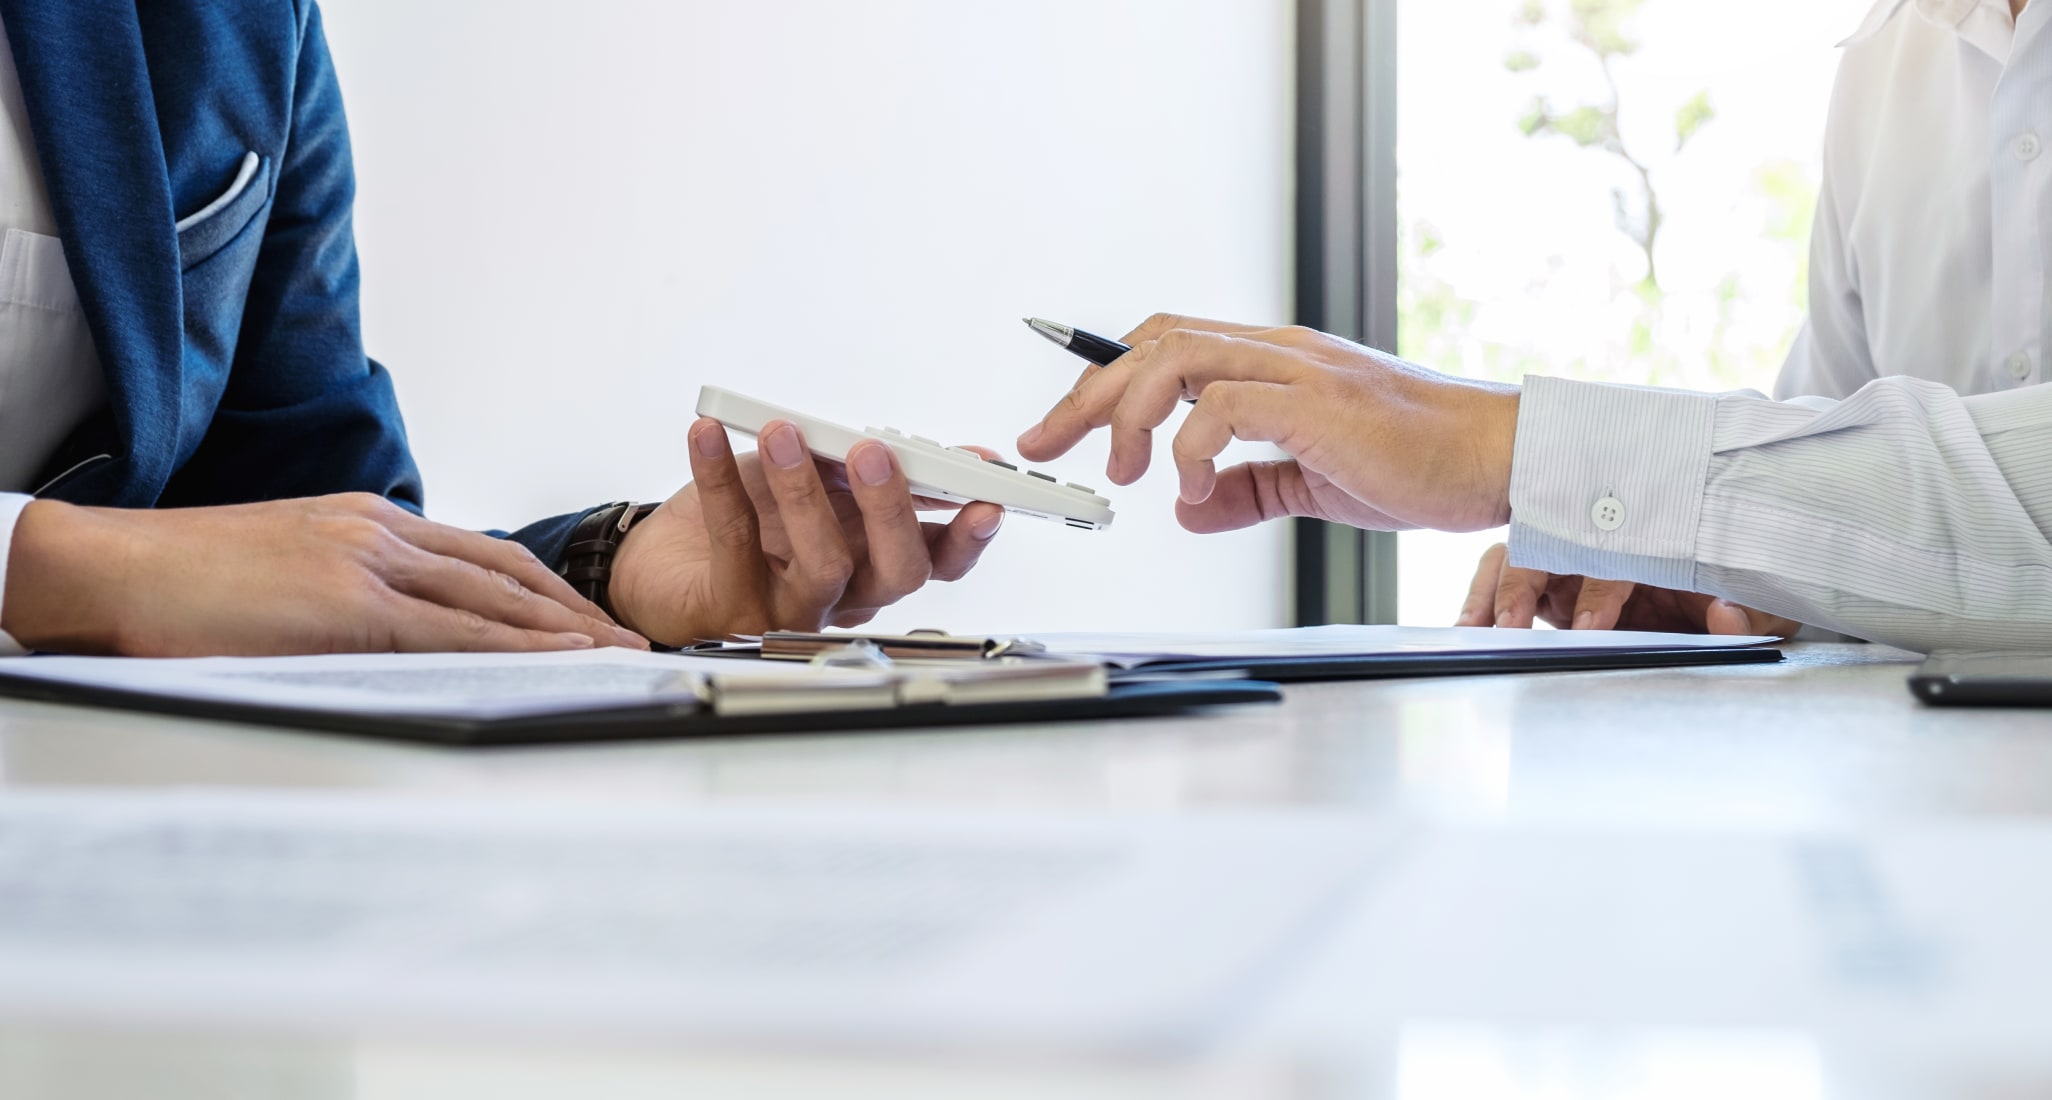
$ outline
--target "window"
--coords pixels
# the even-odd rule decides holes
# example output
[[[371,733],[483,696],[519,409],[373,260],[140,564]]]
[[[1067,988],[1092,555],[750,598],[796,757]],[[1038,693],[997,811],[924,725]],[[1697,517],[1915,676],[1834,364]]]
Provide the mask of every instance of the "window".
[[[1464,0],[1398,0],[1399,350],[1404,357],[1464,376],[1512,381],[1534,373],[1699,389],[1768,388],[1803,317],[1809,227],[1818,182],[1820,142],[1838,41],[1853,31],[1870,0]],[[1398,617],[1404,623],[1444,625],[1457,614],[1478,557],[1500,531],[1465,535],[1408,533],[1400,537]]]

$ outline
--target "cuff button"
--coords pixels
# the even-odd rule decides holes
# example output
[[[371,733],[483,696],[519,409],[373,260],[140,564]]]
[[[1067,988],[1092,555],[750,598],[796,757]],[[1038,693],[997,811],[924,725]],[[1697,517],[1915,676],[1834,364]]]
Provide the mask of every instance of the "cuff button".
[[[1600,499],[1592,506],[1590,514],[1593,524],[1600,530],[1607,532],[1616,530],[1623,525],[1625,516],[1624,506],[1620,500],[1610,495]]]

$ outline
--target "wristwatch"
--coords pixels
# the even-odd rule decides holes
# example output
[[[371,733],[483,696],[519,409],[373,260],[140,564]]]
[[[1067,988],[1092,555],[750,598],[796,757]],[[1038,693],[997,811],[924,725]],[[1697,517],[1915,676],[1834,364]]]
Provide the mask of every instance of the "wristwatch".
[[[613,617],[618,618],[608,596],[613,559],[626,535],[633,527],[659,507],[658,503],[635,504],[622,501],[603,505],[587,514],[572,530],[559,572],[576,591]]]

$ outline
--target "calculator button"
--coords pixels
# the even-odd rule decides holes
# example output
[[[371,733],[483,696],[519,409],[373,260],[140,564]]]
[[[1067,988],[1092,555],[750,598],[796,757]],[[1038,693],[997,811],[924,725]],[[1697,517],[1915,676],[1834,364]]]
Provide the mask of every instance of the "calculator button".
[[[1092,488],[1071,482],[1066,487],[1091,495],[1096,495],[1096,491]]]
[[[1011,471],[1017,472],[1019,467],[997,458],[991,458],[984,460],[990,463]]]
[[[1047,474],[1037,471],[1029,470],[1025,471],[1029,476],[1051,483],[1057,483],[1057,479]]]
[[[916,442],[924,444],[939,449],[943,446],[936,441],[922,436],[914,435],[910,437]]]

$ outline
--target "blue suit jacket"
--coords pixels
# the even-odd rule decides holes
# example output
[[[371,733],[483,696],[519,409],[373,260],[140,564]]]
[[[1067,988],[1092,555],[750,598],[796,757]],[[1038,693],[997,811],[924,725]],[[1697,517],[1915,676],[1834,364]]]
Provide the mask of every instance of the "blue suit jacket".
[[[354,183],[348,134],[336,77],[313,0],[0,0],[66,258],[106,378],[109,404],[66,439],[46,469],[38,495],[77,503],[129,507],[210,505],[350,491],[370,491],[419,512],[424,498],[388,374],[362,350],[352,218]],[[514,535],[555,565],[576,514],[544,521]],[[244,188],[228,199],[242,163],[253,152],[260,160]]]

